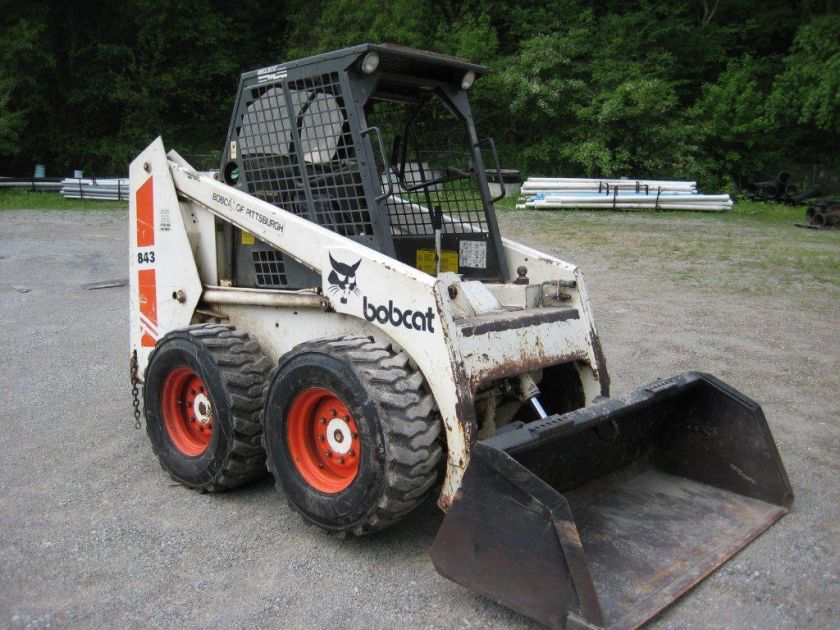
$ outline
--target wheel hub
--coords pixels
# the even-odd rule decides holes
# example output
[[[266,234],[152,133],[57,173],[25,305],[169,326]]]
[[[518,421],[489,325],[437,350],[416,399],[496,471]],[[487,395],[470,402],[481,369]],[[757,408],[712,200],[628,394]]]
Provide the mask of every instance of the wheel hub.
[[[161,411],[167,433],[174,446],[185,455],[193,457],[201,455],[208,447],[211,441],[214,422],[213,410],[206,386],[200,376],[189,367],[181,366],[173,369],[168,373],[164,381],[161,398]]]
[[[328,422],[326,430],[326,439],[333,452],[340,454],[346,454],[352,449],[352,439],[349,424],[345,419],[339,418],[334,418]]]
[[[286,439],[289,455],[302,478],[316,490],[329,494],[337,493],[349,487],[358,474],[360,463],[360,440],[357,425],[345,403],[331,390],[321,387],[312,387],[301,391],[292,401],[286,418]]]
[[[194,417],[199,422],[206,425],[212,420],[212,413],[209,398],[201,390],[199,392],[195,397],[192,404]]]

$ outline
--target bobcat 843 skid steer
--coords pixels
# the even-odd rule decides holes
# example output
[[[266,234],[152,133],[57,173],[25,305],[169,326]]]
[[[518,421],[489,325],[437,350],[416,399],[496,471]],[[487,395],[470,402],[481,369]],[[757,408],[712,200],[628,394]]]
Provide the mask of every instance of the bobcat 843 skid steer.
[[[777,521],[792,505],[792,491],[760,407],[711,375],[688,372],[613,398],[582,274],[576,266],[501,237],[485,170],[500,170],[493,143],[476,137],[467,91],[485,69],[457,58],[398,47],[366,44],[246,73],[242,75],[219,173],[200,173],[157,138],[130,166],[131,365],[136,385],[142,384],[147,433],[164,469],[184,485],[207,492],[232,488],[270,471],[292,508],[325,530],[367,535],[407,516],[431,494],[446,514],[430,553],[439,573],[551,627],[635,627],[645,622]]]

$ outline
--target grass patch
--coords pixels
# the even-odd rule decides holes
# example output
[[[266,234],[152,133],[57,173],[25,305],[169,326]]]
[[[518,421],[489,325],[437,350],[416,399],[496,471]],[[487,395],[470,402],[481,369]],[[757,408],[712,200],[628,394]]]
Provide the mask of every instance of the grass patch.
[[[57,192],[36,192],[20,189],[9,188],[0,190],[0,210],[14,210],[18,209],[33,210],[96,210],[127,209],[128,205],[127,201],[107,201],[80,199],[66,199]]]
[[[804,220],[804,207],[744,201],[737,202],[732,211],[717,213],[653,211],[601,211],[595,210],[513,211],[515,201],[500,205],[500,217],[505,235],[564,257],[564,251],[584,249],[596,253],[611,269],[664,275],[676,284],[693,286],[740,295],[762,295],[778,293],[782,300],[792,292],[802,295],[815,291],[840,298],[840,229],[818,231],[798,228],[793,225]]]

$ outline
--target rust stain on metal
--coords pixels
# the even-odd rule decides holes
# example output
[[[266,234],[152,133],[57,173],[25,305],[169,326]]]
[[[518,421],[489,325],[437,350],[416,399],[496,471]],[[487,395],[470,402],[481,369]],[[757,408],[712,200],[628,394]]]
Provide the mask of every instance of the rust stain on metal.
[[[472,448],[477,430],[477,418],[472,393],[471,382],[467,374],[463,363],[454,350],[459,346],[452,337],[450,327],[444,324],[444,297],[436,285],[434,293],[437,309],[445,344],[449,351],[457,401],[455,410],[456,420],[462,427],[466,444],[468,450]]]
[[[470,451],[475,442],[477,431],[477,419],[474,405],[472,401],[472,392],[468,385],[462,384],[456,384],[458,395],[458,402],[456,405],[456,416],[464,431],[465,441]],[[458,464],[463,466],[463,462]]]
[[[469,337],[486,334],[492,332],[500,332],[517,329],[525,328],[562,321],[579,319],[578,309],[568,308],[545,308],[543,309],[535,309],[526,315],[512,317],[507,313],[502,314],[471,318],[468,323],[459,326],[459,332],[464,337]]]
[[[479,373],[473,376],[472,387],[474,392],[481,385],[486,382],[548,367],[553,365],[575,361],[586,361],[588,356],[583,352],[574,352],[559,358],[552,353],[547,352],[541,341],[537,340],[533,346],[522,348],[518,355],[499,362],[487,368],[481,369]]]
[[[601,388],[601,395],[606,396],[610,396],[610,379],[606,364],[606,360],[598,334],[593,332],[590,341],[595,360],[596,365],[593,366]]]

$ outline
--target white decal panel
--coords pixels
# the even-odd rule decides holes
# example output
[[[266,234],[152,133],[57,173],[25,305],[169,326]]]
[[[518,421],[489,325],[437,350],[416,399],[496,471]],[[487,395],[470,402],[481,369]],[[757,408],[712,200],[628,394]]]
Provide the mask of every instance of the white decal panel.
[[[487,267],[487,245],[485,241],[461,240],[459,246],[459,263],[461,267],[472,268],[478,268],[483,269]]]

